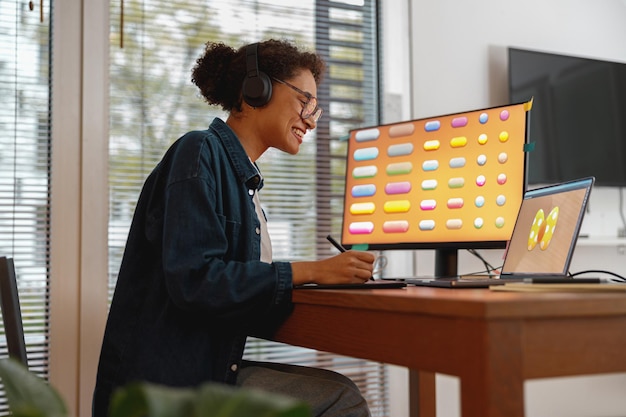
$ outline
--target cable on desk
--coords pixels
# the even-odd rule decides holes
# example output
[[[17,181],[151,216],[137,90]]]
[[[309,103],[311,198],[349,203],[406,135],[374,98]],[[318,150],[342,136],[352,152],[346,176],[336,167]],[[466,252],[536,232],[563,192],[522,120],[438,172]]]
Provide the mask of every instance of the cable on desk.
[[[485,267],[487,274],[491,274],[491,272],[496,270],[479,252],[474,249],[470,248],[466,250],[473,255],[480,259]]]
[[[626,277],[625,277],[621,275],[610,271],[604,270],[585,270],[574,273],[569,274],[573,277],[584,274],[606,274],[610,275],[614,277],[614,281],[616,279],[621,282],[626,282]]]

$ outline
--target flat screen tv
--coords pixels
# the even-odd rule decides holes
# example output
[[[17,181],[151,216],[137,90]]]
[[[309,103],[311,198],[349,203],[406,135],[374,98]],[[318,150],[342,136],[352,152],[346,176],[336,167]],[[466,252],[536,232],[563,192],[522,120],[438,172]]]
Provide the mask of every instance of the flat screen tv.
[[[511,101],[522,101],[533,97],[533,109],[529,129],[529,140],[534,149],[529,153],[528,184],[546,184],[560,182],[582,177],[595,176],[597,186],[626,186],[626,64],[515,48],[508,48],[509,95]]]
[[[369,250],[398,249],[437,249],[435,275],[456,274],[456,253],[459,248],[503,248],[510,238],[526,186],[525,172],[528,116],[533,101],[351,130],[349,137],[346,167],[343,220],[341,242],[345,247]]]

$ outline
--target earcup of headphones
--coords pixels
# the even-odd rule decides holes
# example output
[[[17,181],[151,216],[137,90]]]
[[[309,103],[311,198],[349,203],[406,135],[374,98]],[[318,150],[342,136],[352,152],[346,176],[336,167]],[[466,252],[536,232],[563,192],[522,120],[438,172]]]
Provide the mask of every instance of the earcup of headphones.
[[[272,82],[268,75],[260,71],[259,71],[257,76],[247,77],[245,79],[242,86],[242,97],[246,103],[253,107],[261,107],[265,105],[270,101],[272,93]]]

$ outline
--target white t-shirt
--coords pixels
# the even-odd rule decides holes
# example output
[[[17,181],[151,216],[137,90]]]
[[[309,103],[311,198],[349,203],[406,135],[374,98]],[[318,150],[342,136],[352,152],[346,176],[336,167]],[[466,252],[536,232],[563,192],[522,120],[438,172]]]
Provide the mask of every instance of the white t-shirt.
[[[258,218],[260,222],[261,236],[261,254],[260,261],[268,263],[272,263],[272,249],[271,240],[268,232],[266,219],[262,212],[260,199],[258,190],[254,190],[253,201],[255,205],[255,210]]]
[[[267,223],[264,215],[263,215],[261,203],[259,197],[259,190],[252,190],[252,189],[248,191],[253,193],[253,200],[255,207],[255,211],[259,220],[260,224],[261,242],[261,250],[260,261],[267,263],[272,263],[272,249],[271,240],[268,231],[267,227]],[[251,164],[257,172],[260,178],[262,178],[261,174],[256,166],[251,159],[249,159]]]

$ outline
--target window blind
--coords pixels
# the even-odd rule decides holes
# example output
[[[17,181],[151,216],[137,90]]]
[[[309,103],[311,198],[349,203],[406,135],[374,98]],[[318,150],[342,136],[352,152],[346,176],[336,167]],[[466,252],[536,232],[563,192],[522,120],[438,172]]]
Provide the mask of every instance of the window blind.
[[[50,1],[42,11],[38,2],[31,11],[27,2],[13,0],[0,1],[0,109],[0,216],[0,256],[12,257],[14,261],[30,370],[47,378],[48,349],[47,342],[48,314],[49,217],[50,137],[50,81],[49,77]],[[8,357],[4,326],[0,324],[0,357]],[[9,415],[3,390],[0,399],[0,415]]]
[[[376,0],[304,0],[296,4],[287,0],[207,0],[203,2],[149,0],[114,0],[111,2],[109,187],[110,195],[109,244],[109,288],[112,295],[133,211],[143,182],[171,143],[190,129],[206,129],[214,116],[225,117],[220,109],[207,106],[190,80],[191,69],[207,41],[221,41],[234,47],[271,37],[288,39],[320,53],[328,63],[328,73],[318,89],[318,98],[324,112],[316,130],[307,134],[298,154],[293,157],[271,148],[257,161],[266,180],[260,198],[268,217],[268,224],[275,260],[305,260],[318,259],[335,253],[324,237],[329,233],[340,234],[346,140],[342,140],[351,128],[378,123],[377,23]],[[244,354],[250,359],[292,363],[333,369],[349,376],[358,384],[367,398],[374,416],[388,416],[387,374],[385,365],[251,338]]]

